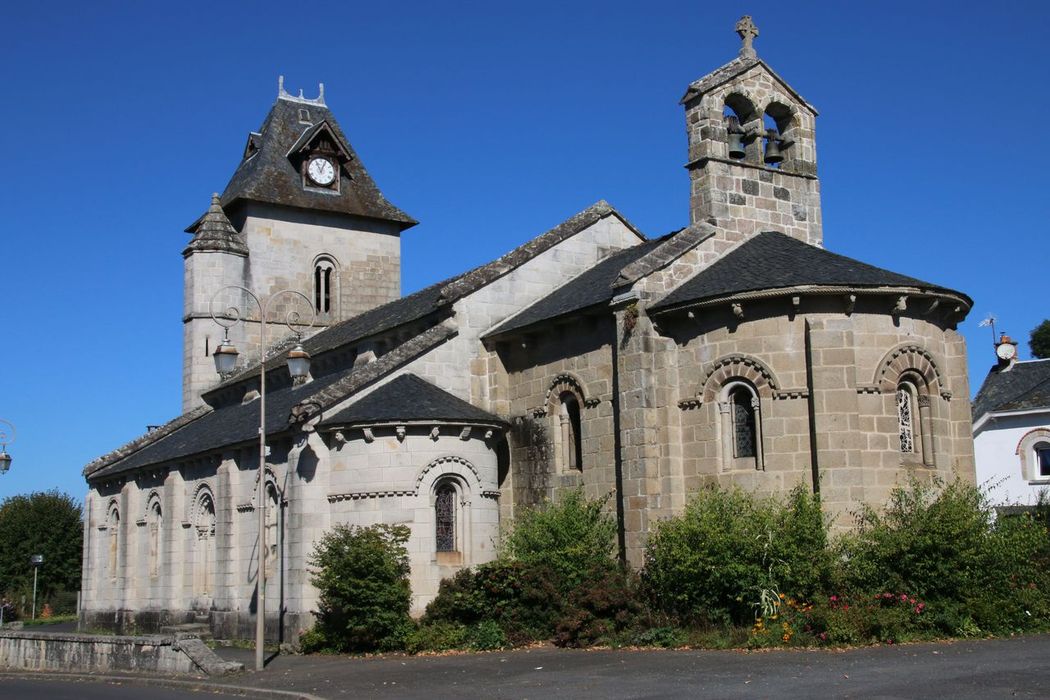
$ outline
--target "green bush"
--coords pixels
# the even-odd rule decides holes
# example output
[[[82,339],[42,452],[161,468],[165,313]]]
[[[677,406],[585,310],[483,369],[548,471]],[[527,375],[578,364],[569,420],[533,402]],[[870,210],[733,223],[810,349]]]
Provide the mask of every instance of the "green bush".
[[[598,644],[615,644],[629,630],[635,628],[644,612],[633,576],[611,561],[605,561],[584,573],[584,584],[576,587],[570,593],[556,627],[554,641],[557,646],[586,647]]]
[[[503,557],[521,562],[530,568],[547,569],[553,575],[555,584],[565,595],[585,581],[589,573],[611,561],[615,545],[616,524],[614,518],[605,509],[610,496],[593,500],[585,498],[580,487],[564,494],[556,503],[547,502],[542,507],[526,509],[519,515],[503,545]]]
[[[957,480],[946,485],[914,483],[894,490],[887,508],[881,512],[865,507],[858,516],[858,531],[843,538],[838,546],[844,559],[843,580],[850,591],[912,591],[928,602],[937,628],[944,634],[964,636],[983,632],[1000,633],[1045,627],[1050,613],[1050,572],[1050,541],[1045,524],[1031,513],[996,518],[984,492],[970,484]]]
[[[424,626],[439,622],[455,623],[466,626],[488,621],[499,626],[509,643],[520,644],[550,637],[554,625],[561,611],[561,595],[552,582],[554,577],[547,567],[502,559],[475,568],[462,570],[453,577],[442,581],[437,596],[428,606],[422,622]]]
[[[682,514],[660,524],[648,541],[645,566],[642,575],[645,587],[657,608],[688,624],[716,624],[749,623],[762,608],[775,607],[779,593],[812,597],[826,588],[832,567],[827,542],[827,525],[817,498],[799,486],[784,500],[773,498],[758,499],[739,489],[706,488],[693,497]]]
[[[317,544],[309,564],[316,568],[312,581],[320,593],[319,610],[314,634],[304,636],[301,641],[306,651],[323,650],[346,652],[362,652],[400,649],[413,624],[409,615],[410,598],[408,554],[405,548],[410,532],[406,526],[377,525],[365,528],[337,525],[333,530],[325,534]]]

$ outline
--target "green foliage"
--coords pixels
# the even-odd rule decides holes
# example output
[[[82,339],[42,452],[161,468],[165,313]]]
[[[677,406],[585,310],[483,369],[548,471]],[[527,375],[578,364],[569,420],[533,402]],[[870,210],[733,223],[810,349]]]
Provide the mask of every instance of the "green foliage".
[[[33,567],[30,562],[31,555],[41,554],[45,559],[38,572],[38,610],[46,600],[60,601],[64,612],[69,595],[73,596],[75,608],[75,593],[80,587],[83,527],[81,505],[70,496],[54,490],[6,498],[0,506],[0,591],[12,600],[32,597]]]
[[[467,626],[489,621],[497,624],[511,643],[521,644],[548,637],[561,611],[559,591],[554,587],[550,570],[543,566],[504,559],[460,571],[453,577],[442,581],[436,598],[428,606],[423,619],[423,625],[442,622]]]
[[[646,589],[659,609],[691,625],[749,623],[764,600],[775,609],[780,592],[810,597],[825,588],[832,566],[827,544],[827,526],[817,498],[798,486],[784,501],[774,498],[759,499],[739,489],[705,488],[687,504],[684,514],[662,522],[648,542],[643,579]]]
[[[949,635],[964,635],[979,630],[1000,633],[1046,626],[1050,607],[1050,539],[1044,522],[1030,514],[996,518],[983,492],[966,482],[957,481],[942,487],[913,483],[907,488],[896,488],[884,513],[867,508],[860,514],[856,533],[843,539],[839,546],[845,557],[844,582],[852,591],[908,590],[928,601],[938,629]]]
[[[576,587],[571,591],[556,628],[554,643],[559,646],[576,647],[585,647],[597,644],[614,644],[629,630],[634,628],[643,612],[634,578],[613,562],[604,562],[597,565],[585,574],[584,584]]]
[[[503,556],[520,562],[533,569],[548,569],[553,576],[555,584],[563,593],[567,593],[583,583],[588,574],[611,560],[615,545],[616,523],[605,507],[609,497],[591,500],[584,497],[581,487],[564,494],[557,503],[548,502],[537,508],[526,509],[518,518],[503,544]]]
[[[1031,353],[1035,358],[1042,359],[1050,358],[1050,319],[1046,319],[1033,329],[1030,334],[1029,345]]]
[[[405,546],[411,532],[404,526],[378,525],[366,528],[338,525],[317,543],[310,562],[315,569],[312,581],[321,594],[317,623],[314,632],[300,639],[305,651],[322,650],[358,652],[394,650],[401,647],[413,624],[409,616],[410,597],[408,555]]]

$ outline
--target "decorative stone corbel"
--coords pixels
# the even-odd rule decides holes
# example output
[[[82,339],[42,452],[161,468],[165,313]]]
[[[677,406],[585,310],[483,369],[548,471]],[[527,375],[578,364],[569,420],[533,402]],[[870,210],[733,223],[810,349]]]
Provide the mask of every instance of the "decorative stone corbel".
[[[472,431],[472,429],[469,425],[462,428],[462,429],[459,435],[459,440],[466,441],[470,439]]]
[[[732,312],[737,318],[742,319],[745,317],[743,307],[741,303],[732,303],[731,308]]]
[[[489,440],[493,437],[494,433],[495,432],[491,429],[490,429],[485,432],[484,437],[485,440]]]
[[[897,316],[901,314],[907,310],[907,295],[902,295],[897,297],[891,312],[892,315]]]
[[[395,431],[396,436],[399,442],[403,442],[405,438],[406,434],[406,429],[404,425],[396,426]]]
[[[941,301],[939,298],[935,298],[930,305],[926,310],[925,315],[929,316],[935,313],[939,306]]]
[[[854,311],[857,298],[855,294],[850,294],[846,296],[846,303],[845,312],[847,316],[851,316]]]
[[[333,435],[333,439],[337,444],[341,445],[346,443],[346,437],[342,431],[336,431]]]
[[[370,443],[374,442],[375,438],[372,428],[367,427],[362,429],[363,437],[366,443],[370,444]]]
[[[791,302],[793,309],[793,313],[798,313],[800,308],[800,296],[791,296]]]
[[[440,436],[440,431],[439,427],[435,426],[429,434],[429,438],[434,441],[438,440]]]

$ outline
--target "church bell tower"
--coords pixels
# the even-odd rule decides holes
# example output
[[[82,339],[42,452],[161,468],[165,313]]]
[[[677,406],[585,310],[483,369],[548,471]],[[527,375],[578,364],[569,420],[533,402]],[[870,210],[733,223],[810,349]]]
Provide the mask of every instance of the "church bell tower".
[[[229,335],[246,363],[258,359],[258,310],[237,290],[220,293],[225,287],[242,286],[262,298],[283,290],[297,291],[310,300],[317,320],[312,331],[330,326],[400,297],[400,234],[418,222],[384,198],[325,102],[323,84],[316,99],[285,92],[283,76],[278,83],[278,96],[259,130],[249,133],[239,164],[222,194],[214,197],[207,212],[186,230],[195,236],[185,250],[183,411],[202,404],[201,394],[219,382],[210,355],[222,338],[222,329],[212,320],[211,311],[232,306],[241,309],[247,321],[232,328]],[[271,310],[271,321],[285,316],[299,297],[284,294]],[[268,337],[268,352],[288,338]]]
[[[735,27],[743,43],[737,58],[689,85],[681,101],[685,109],[689,159],[686,166],[690,176],[690,222],[714,222],[728,240],[735,243],[762,231],[778,231],[814,245],[822,245],[820,194],[815,147],[815,119],[818,112],[757,55],[753,43],[759,32],[750,16],[744,16]]]

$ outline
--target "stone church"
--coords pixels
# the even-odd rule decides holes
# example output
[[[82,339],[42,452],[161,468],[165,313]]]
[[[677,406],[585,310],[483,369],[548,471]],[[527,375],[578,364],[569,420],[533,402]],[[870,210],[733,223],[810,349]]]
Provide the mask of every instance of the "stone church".
[[[409,525],[413,610],[421,612],[445,576],[494,558],[498,537],[519,511],[577,486],[593,497],[612,493],[621,557],[639,567],[647,535],[658,521],[680,511],[692,493],[708,484],[736,485],[761,493],[781,493],[801,483],[817,492],[840,528],[861,502],[879,503],[906,476],[975,478],[965,349],[956,327],[973,306],[966,294],[838,255],[824,248],[813,107],[754,52],[754,24],[746,16],[736,27],[744,43],[737,58],[687,86],[683,97],[690,190],[688,226],[659,237],[647,237],[609,203],[601,200],[495,260],[401,298],[400,236],[417,222],[383,196],[323,99],[280,92],[259,130],[248,135],[240,162],[225,189],[190,228],[185,260],[183,414],[87,465],[82,623],[141,631],[188,621],[207,622],[218,637],[251,637],[254,622],[259,535],[263,529],[268,634],[290,638],[311,625],[318,595],[310,583],[309,557],[319,537],[337,523]],[[265,524],[257,517],[261,361],[265,363],[266,439]],[[272,299],[263,347],[259,314],[246,294],[233,285]],[[212,355],[233,346],[241,351],[234,371],[217,376]],[[284,361],[290,351],[311,356],[309,376],[293,378]],[[316,319],[297,346],[297,326],[281,324],[289,315]],[[214,317],[231,325],[227,339]]]

